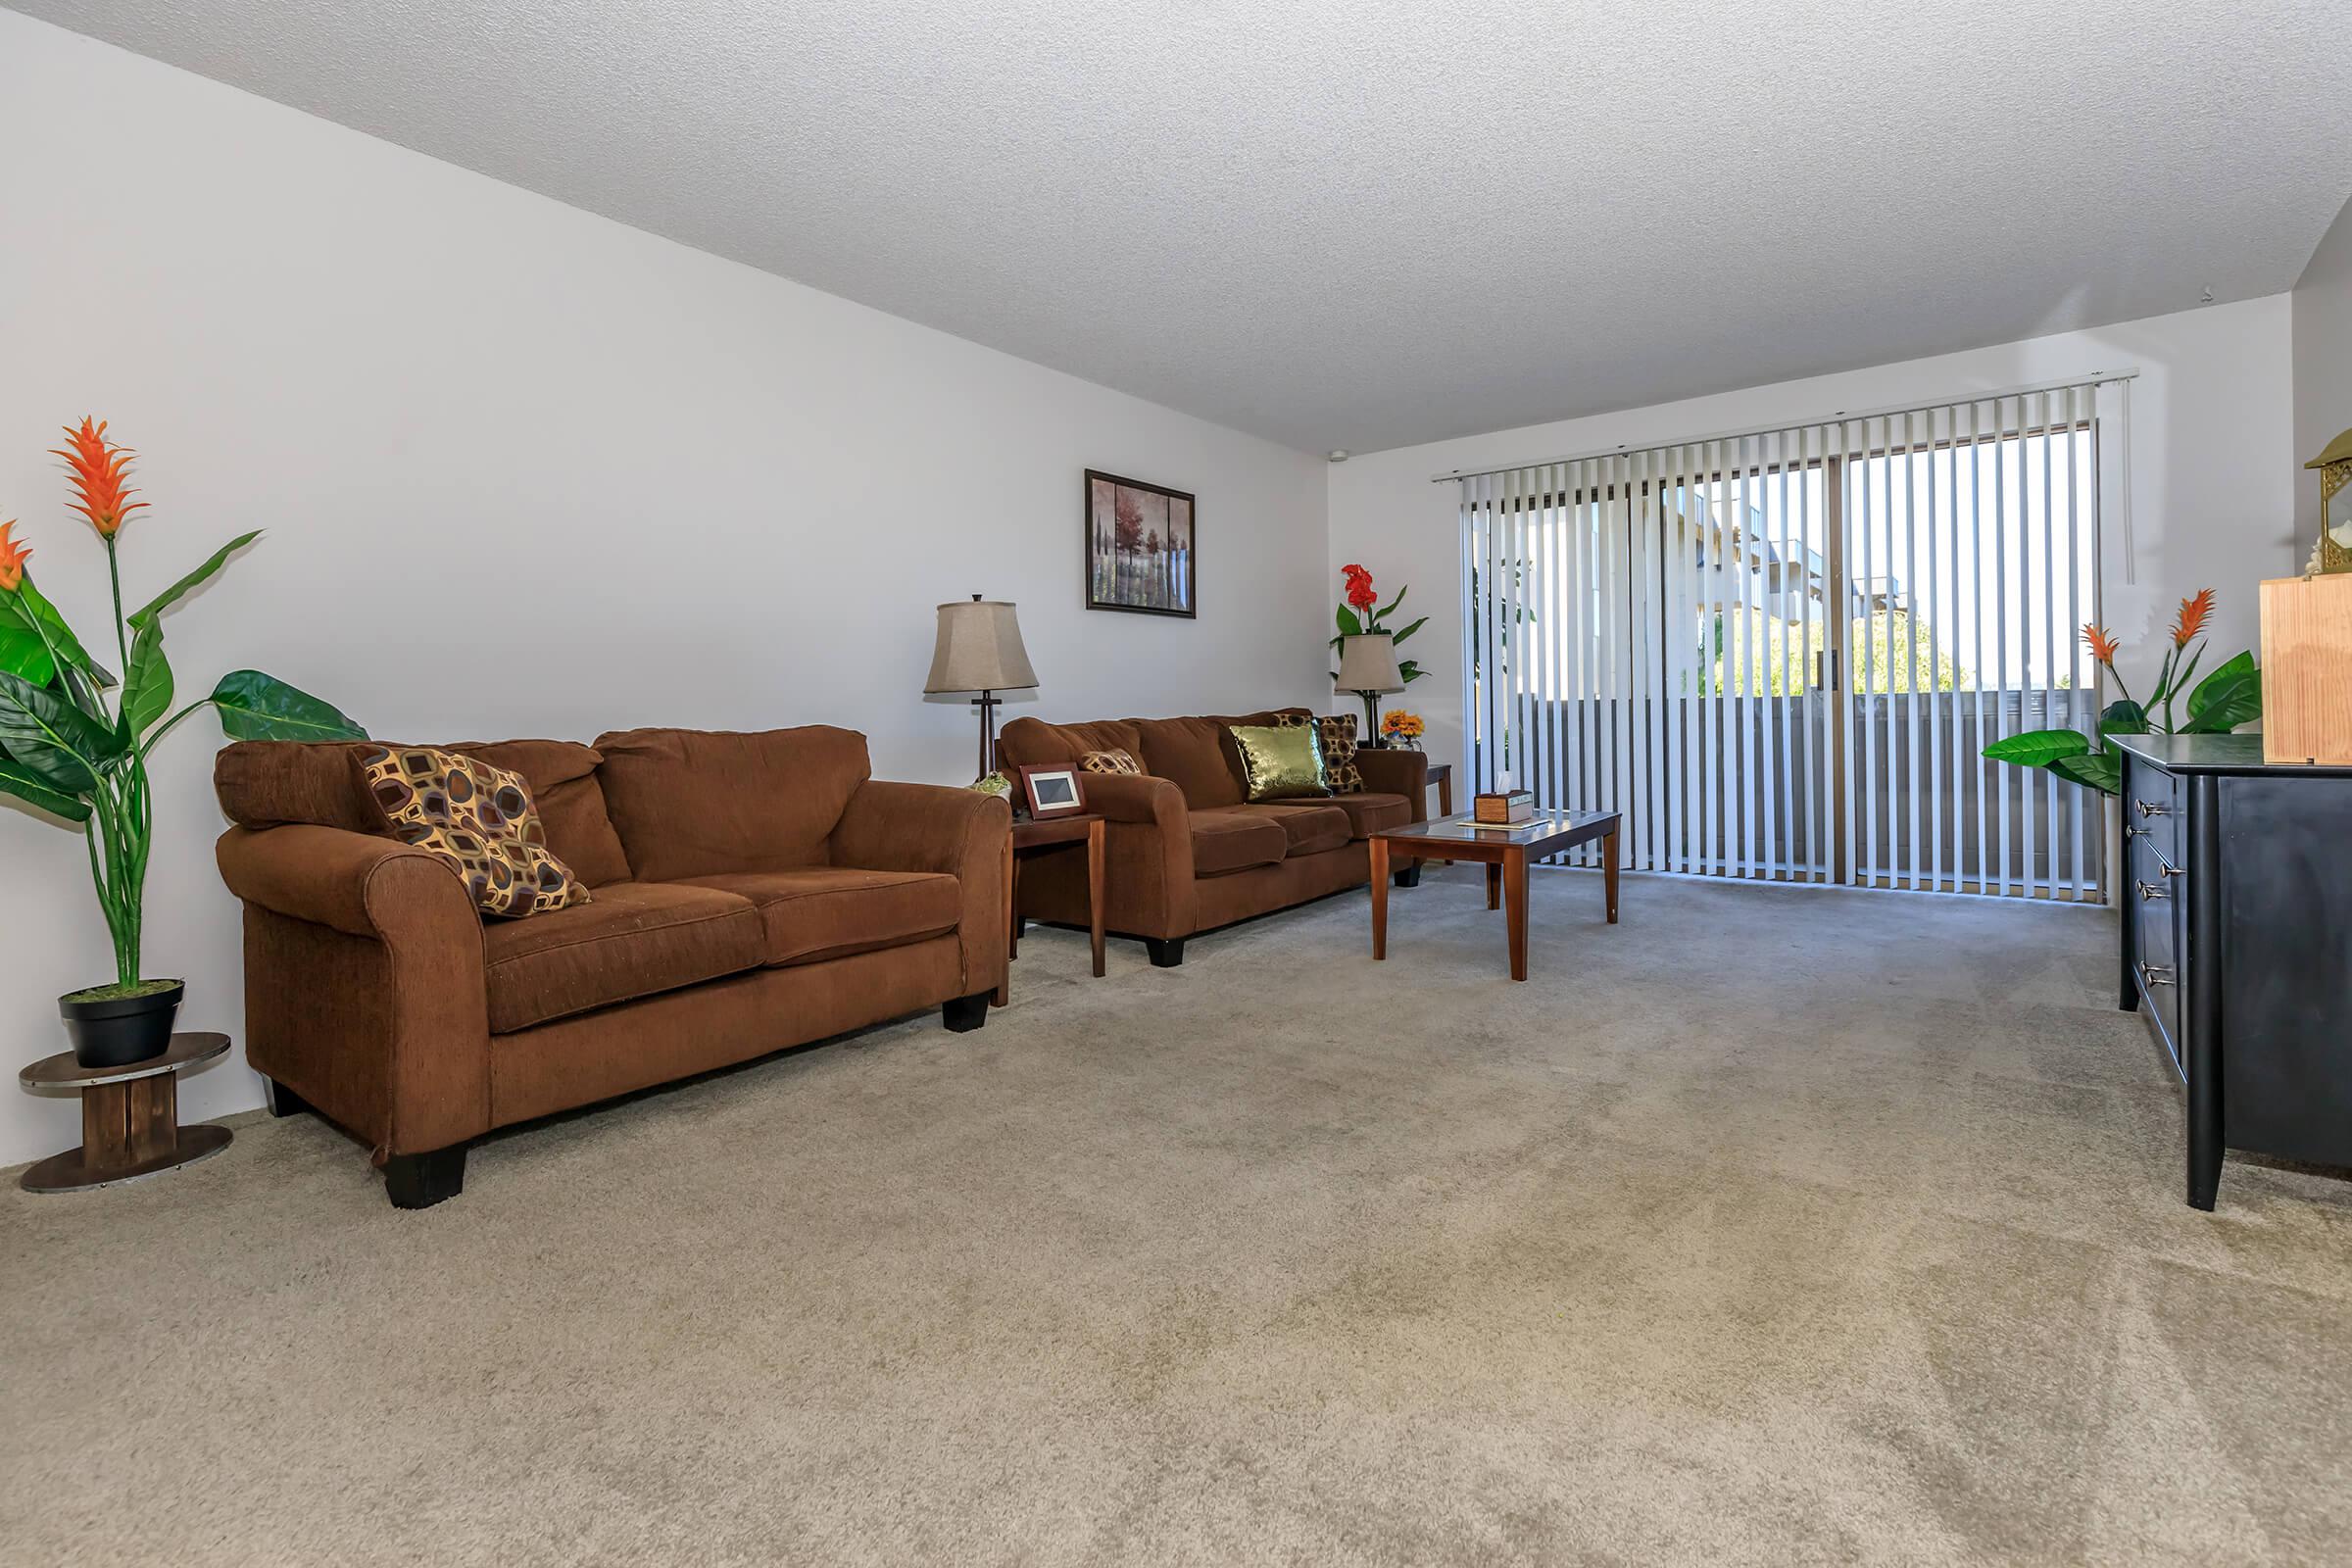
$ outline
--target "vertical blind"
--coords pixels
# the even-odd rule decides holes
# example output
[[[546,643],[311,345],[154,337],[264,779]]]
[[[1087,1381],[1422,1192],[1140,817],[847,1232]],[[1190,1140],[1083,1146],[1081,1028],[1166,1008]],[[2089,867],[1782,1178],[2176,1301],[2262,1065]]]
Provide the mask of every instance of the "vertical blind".
[[[2101,897],[2104,849],[2096,798],[2048,774],[1982,760],[1984,743],[2028,728],[2095,724],[2098,675],[2076,631],[2097,615],[2101,514],[2121,512],[2120,478],[2102,483],[2101,435],[2128,418],[2128,376],[1569,460],[1459,477],[1470,773],[1486,789],[1509,780],[1550,807],[1622,810],[1621,855],[1627,869],[2064,899]],[[1595,864],[1596,845],[1570,858]]]

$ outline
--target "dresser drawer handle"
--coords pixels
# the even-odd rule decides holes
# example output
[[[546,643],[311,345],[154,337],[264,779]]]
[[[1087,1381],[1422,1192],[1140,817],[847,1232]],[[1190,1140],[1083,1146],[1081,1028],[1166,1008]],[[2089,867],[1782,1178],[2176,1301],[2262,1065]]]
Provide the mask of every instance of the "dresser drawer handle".
[[[2159,883],[2140,880],[2135,883],[2140,898],[2145,902],[2166,900],[2171,897],[2170,889]]]
[[[2161,875],[2168,877],[2185,875],[2184,868],[2174,865],[2165,858],[2161,851],[2151,845],[2150,851],[2158,864]]]
[[[2161,816],[2168,816],[2174,814],[2171,808],[2160,804],[2134,798],[2133,805],[2142,818]]]
[[[2124,833],[2127,840],[2150,836],[2152,829],[2132,825],[2127,821],[2124,828]]]
[[[2143,962],[2136,965],[2137,972],[2143,985],[2148,987],[2176,985],[2176,971],[2173,967],[2152,965]]]

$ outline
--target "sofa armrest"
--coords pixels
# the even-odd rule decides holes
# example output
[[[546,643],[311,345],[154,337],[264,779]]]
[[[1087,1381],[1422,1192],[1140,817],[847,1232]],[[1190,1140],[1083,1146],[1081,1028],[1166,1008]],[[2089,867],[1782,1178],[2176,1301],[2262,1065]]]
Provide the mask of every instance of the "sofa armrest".
[[[1355,759],[1367,792],[1391,793],[1404,796],[1411,805],[1414,818],[1421,819],[1427,810],[1427,785],[1428,758],[1425,754],[1411,749],[1358,749]]]
[[[380,1153],[424,1152],[462,1143],[491,1127],[488,1019],[482,923],[464,883],[443,860],[399,842],[334,827],[293,824],[262,829],[232,828],[220,839],[216,857],[225,883],[246,905],[247,1058],[256,1069],[286,1085],[326,1115],[373,1142]]]
[[[857,787],[829,840],[831,863],[864,869],[945,873],[956,876],[961,884],[958,934],[962,954],[964,997],[995,990],[1005,976],[1006,949],[1004,863],[1009,855],[1010,809],[1007,801],[963,788],[870,780]]]
[[[1193,931],[1197,906],[1189,807],[1175,782],[1155,775],[1088,774],[1084,781],[1085,808],[1105,817],[1106,922],[1114,929],[1145,936],[1181,937]]]

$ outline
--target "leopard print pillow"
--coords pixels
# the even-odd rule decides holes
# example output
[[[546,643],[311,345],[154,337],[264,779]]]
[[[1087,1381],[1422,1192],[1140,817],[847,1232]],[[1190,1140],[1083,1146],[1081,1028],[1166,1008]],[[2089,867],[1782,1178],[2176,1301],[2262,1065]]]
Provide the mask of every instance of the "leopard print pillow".
[[[1101,774],[1140,776],[1145,771],[1136,759],[1124,749],[1110,749],[1085,753],[1079,760],[1080,770]]]
[[[1320,739],[1325,764],[1325,779],[1332,795],[1364,794],[1365,784],[1357,762],[1357,718],[1355,714],[1314,715],[1287,712],[1274,715],[1278,726],[1295,727],[1313,722],[1321,727]]]
[[[546,849],[544,829],[523,778],[472,759],[431,748],[376,749],[363,750],[359,758],[363,780],[393,836],[450,862],[465,881],[482,914],[520,917],[590,901],[590,893],[564,862]]]

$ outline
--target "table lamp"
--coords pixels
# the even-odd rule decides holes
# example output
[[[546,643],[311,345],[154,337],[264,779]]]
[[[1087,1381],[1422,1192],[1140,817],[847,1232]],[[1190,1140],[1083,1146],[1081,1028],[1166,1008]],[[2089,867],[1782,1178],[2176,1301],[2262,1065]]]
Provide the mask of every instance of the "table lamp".
[[[969,601],[939,604],[934,659],[924,690],[926,694],[977,692],[970,705],[980,710],[979,784],[998,778],[994,758],[996,692],[1034,688],[1039,684],[1021,639],[1014,603],[985,601],[976,593]]]
[[[1404,686],[1391,632],[1381,632],[1347,635],[1342,638],[1341,666],[1335,683],[1339,690],[1359,695],[1365,706],[1365,734],[1360,744],[1377,749],[1380,745],[1378,695],[1402,691]]]

